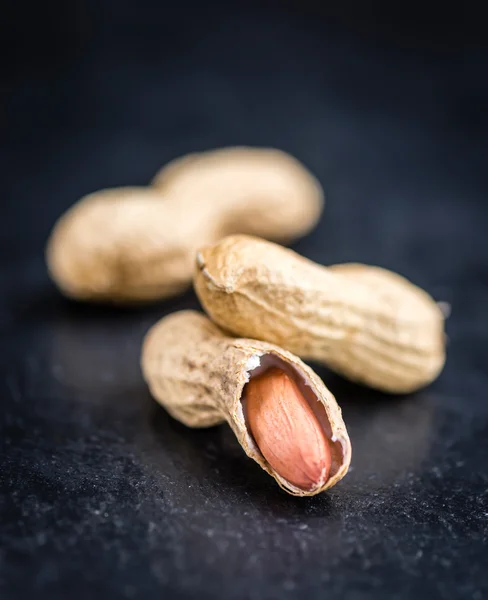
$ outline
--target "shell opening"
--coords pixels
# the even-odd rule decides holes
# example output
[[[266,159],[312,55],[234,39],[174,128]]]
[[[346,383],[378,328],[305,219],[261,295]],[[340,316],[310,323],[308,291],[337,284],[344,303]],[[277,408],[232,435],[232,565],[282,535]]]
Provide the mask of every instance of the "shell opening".
[[[277,368],[285,373],[295,383],[303,397],[311,408],[324,434],[328,444],[331,456],[331,464],[327,480],[334,476],[339,470],[343,462],[344,452],[342,441],[333,433],[326,408],[315,392],[313,384],[304,373],[294,366],[274,354],[252,355],[246,364],[247,376],[247,382],[273,368]],[[246,384],[244,387],[241,399],[242,410],[248,434],[256,449],[261,455],[263,459],[267,462],[253,436],[249,423],[247,411]],[[300,489],[305,492],[311,489],[300,488],[282,478],[282,485],[293,490]],[[269,468],[274,472],[276,471],[268,463]]]

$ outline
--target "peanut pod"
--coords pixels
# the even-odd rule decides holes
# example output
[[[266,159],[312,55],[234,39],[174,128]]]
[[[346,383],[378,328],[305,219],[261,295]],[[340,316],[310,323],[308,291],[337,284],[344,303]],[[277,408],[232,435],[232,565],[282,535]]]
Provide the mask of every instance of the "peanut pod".
[[[381,268],[357,264],[336,265],[332,267],[323,267],[283,247],[247,236],[231,236],[198,251],[194,287],[206,312],[218,325],[235,335],[252,337],[277,344],[301,357],[321,362],[347,378],[387,392],[402,393],[414,391],[434,380],[442,369],[445,359],[444,317],[439,307],[429,295],[399,275]]]
[[[119,188],[99,191],[82,198],[59,219],[52,232],[46,250],[47,265],[52,279],[65,294],[76,299],[121,302],[149,301],[168,297],[183,291],[191,284],[194,256],[197,248],[232,233],[247,233],[284,242],[288,242],[306,233],[315,225],[322,209],[323,195],[319,182],[296,159],[278,150],[249,148],[231,148],[186,156],[171,162],[157,174],[153,187]]]
[[[275,345],[250,339],[238,339],[229,337],[203,315],[193,311],[182,311],[165,317],[149,331],[143,345],[141,363],[144,376],[154,397],[175,418],[190,427],[208,427],[227,421],[247,455],[253,459],[289,493],[298,496],[311,496],[331,487],[346,474],[351,458],[351,446],[339,407],[334,397],[315,373],[297,357]],[[255,411],[253,419],[258,420],[258,430],[275,446],[270,450],[287,457],[296,455],[295,459],[283,464],[283,471],[278,471],[263,456],[254,437],[246,412],[246,385],[260,377],[264,379],[268,371],[272,373],[279,371],[284,372],[293,383],[295,394],[302,395],[301,403],[306,403],[306,409],[294,404],[296,396],[284,399],[291,411],[298,410],[296,420],[321,429],[317,434],[326,438],[330,463],[326,479],[322,479],[315,487],[303,489],[286,478],[283,473],[296,471],[302,458],[297,446],[302,450],[314,442],[312,438],[292,439],[293,432],[300,431],[295,420],[283,421],[278,427],[273,419],[277,415],[267,414],[268,420],[259,421],[264,416]],[[260,389],[269,393],[269,385]],[[257,401],[266,403],[267,398],[263,397]],[[269,379],[271,387],[275,379]]]

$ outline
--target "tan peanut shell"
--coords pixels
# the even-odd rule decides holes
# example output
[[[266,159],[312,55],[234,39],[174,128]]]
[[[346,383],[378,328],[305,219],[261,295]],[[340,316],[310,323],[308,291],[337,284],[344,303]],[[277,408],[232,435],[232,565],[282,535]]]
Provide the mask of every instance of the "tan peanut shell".
[[[297,357],[277,346],[261,341],[228,337],[204,315],[193,311],[182,311],[163,318],[148,332],[143,345],[141,362],[143,374],[153,396],[172,416],[190,427],[208,427],[227,421],[247,455],[254,460],[280,484],[288,493],[299,496],[313,495],[331,487],[347,473],[351,457],[351,448],[349,438],[338,406],[334,397],[315,373]],[[265,460],[253,439],[244,417],[245,385],[253,375],[261,373],[270,366],[277,366],[285,371],[298,382],[304,395],[319,420],[330,445],[332,461],[329,479],[319,488],[309,492],[296,487],[281,477]]]
[[[155,176],[154,187],[118,188],[98,191],[81,199],[58,220],[48,241],[46,258],[51,278],[65,294],[76,299],[123,302],[147,301],[168,297],[181,292],[190,285],[196,248],[230,234],[242,232],[284,242],[290,241],[308,232],[319,218],[323,202],[323,194],[319,183],[296,159],[278,150],[249,148],[230,148],[183,157],[170,163]]]
[[[248,236],[236,235],[224,239],[214,245],[203,248],[198,252],[194,287],[206,312],[220,326],[235,335],[246,336],[275,343],[302,357],[319,361],[348,378],[388,392],[399,393],[411,392],[431,382],[441,372],[445,359],[444,318],[439,307],[428,294],[399,275],[378,267],[351,264],[323,267],[283,247]]]

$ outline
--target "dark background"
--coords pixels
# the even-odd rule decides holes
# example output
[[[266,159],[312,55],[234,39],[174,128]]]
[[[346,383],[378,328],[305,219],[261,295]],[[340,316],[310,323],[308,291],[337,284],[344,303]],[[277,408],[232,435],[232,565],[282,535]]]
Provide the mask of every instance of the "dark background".
[[[333,7],[311,2],[254,2],[243,5],[192,3],[58,0],[49,3],[17,2],[1,9],[1,78],[0,359],[1,443],[0,590],[3,598],[252,598],[465,598],[480,600],[488,595],[488,373],[488,299],[487,182],[488,132],[487,48],[481,5],[438,6],[427,3],[346,2]],[[137,367],[142,336],[152,323],[171,310],[198,306],[193,293],[141,310],[120,310],[82,306],[63,300],[46,276],[42,249],[55,219],[80,196],[102,187],[146,183],[163,163],[186,152],[233,144],[277,146],[297,156],[319,177],[327,193],[326,209],[318,228],[294,248],[323,264],[352,260],[377,264],[399,271],[453,307],[448,323],[449,355],[445,372],[429,389],[405,398],[393,398],[349,384],[321,368],[316,369],[340,400],[353,444],[353,465],[347,478],[327,494],[308,499],[289,498],[256,464],[246,458],[227,427],[192,432],[170,418],[149,396]]]

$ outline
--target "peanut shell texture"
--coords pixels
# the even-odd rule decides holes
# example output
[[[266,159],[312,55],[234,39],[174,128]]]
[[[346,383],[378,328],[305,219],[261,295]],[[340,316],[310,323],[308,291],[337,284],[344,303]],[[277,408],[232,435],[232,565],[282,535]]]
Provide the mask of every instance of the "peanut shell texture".
[[[279,245],[245,235],[235,235],[203,248],[197,254],[194,285],[202,306],[213,321],[233,335],[250,337],[274,343],[303,358],[317,361],[352,380],[390,393],[405,393],[414,391],[432,382],[439,374],[445,362],[444,316],[439,306],[427,293],[396,273],[377,267],[359,264],[348,264],[323,267]]]
[[[147,333],[143,346],[141,360],[142,372],[153,396],[173,417],[190,427],[208,427],[225,422],[229,424],[247,455],[258,463],[288,493],[298,496],[314,495],[335,485],[347,472],[351,457],[351,446],[340,409],[334,397],[315,373],[297,357],[275,345],[250,339],[240,339],[227,336],[203,314],[192,311],[181,311],[163,318]],[[302,473],[300,466],[305,460],[312,470]],[[285,402],[284,412],[279,414],[279,404]],[[277,384],[273,377],[276,371],[281,383]],[[304,436],[303,432],[312,432],[312,439]],[[260,378],[269,382],[264,387]],[[249,386],[254,384],[255,388],[249,392]],[[268,460],[260,449],[265,449]],[[288,420],[295,414],[297,419]],[[286,478],[295,477],[294,482]]]

